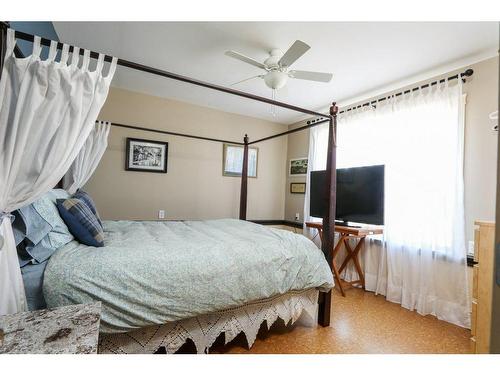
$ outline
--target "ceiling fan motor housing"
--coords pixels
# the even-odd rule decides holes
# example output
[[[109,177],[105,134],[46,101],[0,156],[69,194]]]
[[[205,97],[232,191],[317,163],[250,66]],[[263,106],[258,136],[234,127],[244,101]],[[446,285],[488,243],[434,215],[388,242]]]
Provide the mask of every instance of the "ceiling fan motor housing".
[[[270,51],[270,56],[264,61],[264,65],[270,70],[273,70],[281,68],[280,67],[278,63],[283,55],[282,51],[278,49],[274,49]]]

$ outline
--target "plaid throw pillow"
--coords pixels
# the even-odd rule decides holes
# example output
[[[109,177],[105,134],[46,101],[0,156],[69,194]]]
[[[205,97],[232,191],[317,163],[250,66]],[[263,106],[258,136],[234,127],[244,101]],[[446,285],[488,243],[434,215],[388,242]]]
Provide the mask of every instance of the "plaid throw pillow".
[[[101,220],[95,204],[93,200],[88,193],[80,189],[71,197],[74,198],[79,199],[86,203],[87,205],[96,217],[98,221],[101,225],[102,227],[102,222]]]
[[[100,247],[104,246],[104,232],[102,227],[98,220],[91,210],[83,200],[72,198],[67,199],[57,199],[57,207],[61,216],[66,224],[69,230],[78,241],[89,246]]]

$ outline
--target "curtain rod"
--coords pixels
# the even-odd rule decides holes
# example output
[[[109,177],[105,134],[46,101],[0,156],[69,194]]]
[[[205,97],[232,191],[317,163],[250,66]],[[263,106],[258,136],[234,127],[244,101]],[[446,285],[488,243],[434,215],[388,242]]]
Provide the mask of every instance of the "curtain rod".
[[[433,86],[439,83],[443,83],[446,81],[457,79],[460,77],[465,84],[466,80],[462,77],[469,77],[473,75],[474,71],[469,68],[463,72],[449,77],[438,80],[419,86],[414,87],[410,89],[405,90],[392,95],[388,95],[384,97],[368,102],[345,109],[340,111],[339,114],[345,113],[366,106],[375,105],[380,102],[387,100],[394,96],[396,97]]]
[[[446,78],[441,79],[419,86],[399,92],[393,95],[387,95],[384,97],[347,108],[339,111],[339,115],[353,110],[372,105],[373,107],[378,103],[389,99],[393,96],[397,97],[405,94],[432,86],[436,85],[436,84],[445,82],[446,80],[450,81],[451,80],[458,79],[460,75],[460,77],[465,84],[466,80],[464,77],[468,77],[473,76],[474,70],[470,68],[463,72]],[[321,118],[316,118],[305,122],[309,125],[320,124],[328,121]]]
[[[213,138],[193,135],[162,130],[142,127],[111,122],[108,123],[112,126],[124,128],[151,132],[176,136],[184,137],[188,138],[204,140],[223,143],[227,143],[241,145],[245,144],[242,142],[237,142],[220,139]]]
[[[123,59],[118,59],[117,64],[118,65],[136,70],[145,72],[172,79],[211,89],[265,103],[307,114],[324,118],[328,117],[328,115],[289,104],[264,97],[229,88],[195,79],[189,77],[166,71]],[[33,42],[34,40],[34,35],[15,30],[15,37],[22,40]],[[51,39],[41,38],[41,44],[45,46],[50,46]],[[90,50],[90,58],[98,59],[99,53]],[[112,58],[110,55],[105,55],[104,61],[111,62]],[[58,50],[62,49],[64,43],[58,42],[57,47]],[[1,22],[2,27],[11,27],[4,22]],[[73,52],[73,46],[69,46],[69,52]],[[84,50],[80,48],[80,55],[83,55]]]
[[[469,77],[473,75],[474,71],[469,68],[463,72],[449,77],[438,80],[416,87],[399,92],[393,95],[398,96],[429,87],[443,82],[460,78],[461,78],[465,84],[466,80],[462,77]],[[329,119],[316,118],[312,120],[308,120],[304,126],[281,133],[260,139],[249,143],[249,144],[253,144],[275,138],[284,135],[286,135],[303,130],[322,124],[329,121]],[[342,110],[339,114],[345,113],[366,106],[375,105],[380,102],[387,100],[393,96],[391,94],[390,96],[386,96],[379,99],[368,102]]]

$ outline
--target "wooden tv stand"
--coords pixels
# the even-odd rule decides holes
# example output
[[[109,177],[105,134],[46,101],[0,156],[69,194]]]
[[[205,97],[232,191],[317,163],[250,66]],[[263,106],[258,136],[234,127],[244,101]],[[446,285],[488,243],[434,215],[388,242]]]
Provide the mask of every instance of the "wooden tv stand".
[[[365,238],[370,235],[377,235],[383,233],[383,228],[379,227],[361,227],[339,226],[335,225],[335,232],[340,234],[340,237],[333,250],[332,259],[332,270],[341,294],[345,297],[344,285],[346,284],[352,286],[358,284],[365,288],[365,277],[358,258],[360,252],[364,245]],[[353,262],[360,279],[349,282],[340,279],[340,275],[351,260]],[[347,252],[347,255],[339,269],[335,262],[335,258],[342,247],[343,244]],[[321,240],[323,240],[323,224],[320,222],[306,222],[306,227],[316,229],[318,232]],[[356,246],[353,249],[349,243],[350,238],[357,240]]]

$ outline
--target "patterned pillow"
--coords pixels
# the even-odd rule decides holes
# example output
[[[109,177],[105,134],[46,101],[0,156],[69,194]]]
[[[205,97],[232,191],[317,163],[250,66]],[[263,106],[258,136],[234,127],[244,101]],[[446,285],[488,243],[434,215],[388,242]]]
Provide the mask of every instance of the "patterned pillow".
[[[95,204],[93,200],[88,193],[80,189],[71,197],[76,198],[82,200],[83,202],[87,204],[87,205],[96,217],[102,227],[102,222],[101,220]]]
[[[66,199],[71,196],[63,189],[53,189],[33,203],[33,207],[45,221],[49,223],[52,228],[46,240],[46,244],[55,249],[61,247],[71,241],[73,237],[65,223],[61,217],[56,206],[57,199]]]
[[[71,232],[79,242],[89,246],[100,247],[104,246],[104,232],[102,227],[96,217],[84,201],[74,198],[67,199],[57,199],[57,207],[61,216]]]
[[[62,198],[69,198],[69,194],[63,190],[59,189],[53,189],[31,204],[23,207],[13,212],[15,219],[13,225],[13,229],[15,241],[18,251],[20,266],[23,267],[29,263],[41,263],[45,261],[58,249],[74,239],[68,228],[61,217],[56,206],[56,200]]]

